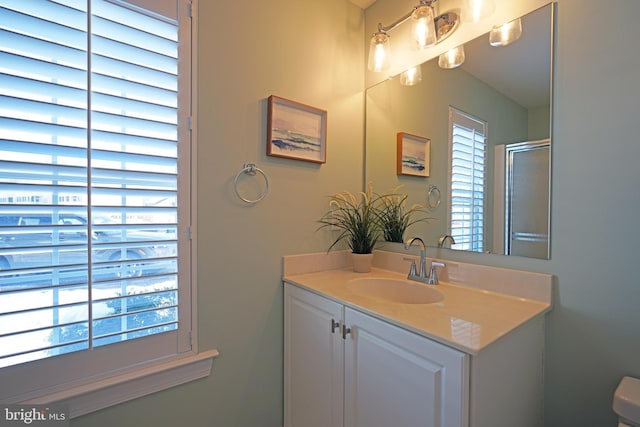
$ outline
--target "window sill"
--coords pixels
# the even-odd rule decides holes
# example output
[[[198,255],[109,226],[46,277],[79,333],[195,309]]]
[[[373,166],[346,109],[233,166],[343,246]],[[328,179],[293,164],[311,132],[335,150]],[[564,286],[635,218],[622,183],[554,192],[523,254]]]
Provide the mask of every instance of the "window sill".
[[[42,404],[59,403],[68,405],[71,419],[102,409],[189,382],[209,376],[212,368],[213,359],[219,355],[218,351],[214,349],[200,353],[173,359],[137,369],[103,379],[71,387],[64,390],[52,393],[21,403],[28,404]]]

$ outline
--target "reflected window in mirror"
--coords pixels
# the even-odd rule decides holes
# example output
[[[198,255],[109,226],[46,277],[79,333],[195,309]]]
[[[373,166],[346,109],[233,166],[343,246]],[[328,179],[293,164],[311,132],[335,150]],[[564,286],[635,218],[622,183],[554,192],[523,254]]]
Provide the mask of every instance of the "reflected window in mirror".
[[[450,248],[478,252],[483,252],[485,247],[485,234],[486,222],[485,211],[487,178],[486,180],[487,123],[482,120],[453,107],[449,107],[449,154],[450,180],[449,184],[450,194],[448,208],[448,231],[455,241]]]

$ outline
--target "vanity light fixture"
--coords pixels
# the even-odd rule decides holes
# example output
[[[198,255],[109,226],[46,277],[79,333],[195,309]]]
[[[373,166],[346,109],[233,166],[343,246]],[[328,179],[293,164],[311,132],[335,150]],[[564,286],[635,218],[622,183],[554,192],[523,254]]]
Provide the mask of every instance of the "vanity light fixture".
[[[434,11],[432,5],[438,0],[419,0],[419,4],[407,13],[388,26],[384,26],[379,22],[377,32],[373,34],[370,43],[368,66],[369,71],[376,72],[384,71],[390,67],[390,39],[389,32],[408,20],[412,19],[414,43],[418,49],[424,49],[434,45],[440,42],[450,35],[456,28],[459,22],[458,14],[452,11],[434,18]]]
[[[522,26],[521,19],[519,18],[500,26],[494,26],[490,33],[490,45],[496,47],[506,46],[514,42],[520,38],[522,34]]]
[[[465,60],[465,56],[464,45],[460,45],[440,55],[438,59],[438,64],[440,68],[447,69],[451,69],[456,68],[463,64]]]
[[[412,21],[413,35],[419,49],[423,49],[435,45],[437,41],[434,22],[435,16],[433,8],[431,6],[431,2],[428,3],[422,0],[421,0],[419,5],[414,9],[411,15]]]
[[[400,81],[401,85],[406,86],[412,86],[417,84],[422,81],[421,65],[410,68],[402,73],[400,75]]]
[[[380,72],[390,68],[390,37],[386,32],[382,30],[379,24],[379,29],[373,36],[370,42],[370,47],[368,65],[368,70],[375,72]]]
[[[480,21],[493,13],[495,7],[494,0],[465,0],[465,8],[463,12],[463,20],[466,22],[472,22],[476,23]]]

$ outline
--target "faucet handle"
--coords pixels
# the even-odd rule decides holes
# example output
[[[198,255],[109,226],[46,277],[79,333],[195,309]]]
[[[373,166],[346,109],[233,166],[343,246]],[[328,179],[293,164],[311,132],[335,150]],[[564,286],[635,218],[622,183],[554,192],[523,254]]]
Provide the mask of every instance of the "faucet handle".
[[[410,271],[409,272],[408,277],[412,277],[417,276],[417,270],[416,266],[415,259],[411,258],[403,257],[403,260],[407,261],[411,261]]]
[[[438,278],[436,267],[440,267],[443,268],[447,265],[441,262],[432,261],[427,282],[429,284],[433,284],[437,285],[439,283]]]

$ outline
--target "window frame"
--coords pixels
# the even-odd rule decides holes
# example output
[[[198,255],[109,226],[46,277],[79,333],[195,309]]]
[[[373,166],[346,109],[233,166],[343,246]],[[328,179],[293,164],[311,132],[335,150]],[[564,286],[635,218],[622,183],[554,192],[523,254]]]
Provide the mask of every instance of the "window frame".
[[[197,112],[197,12],[198,0],[177,0],[181,15],[186,13],[191,25],[179,25],[179,40],[190,40],[190,61],[180,61],[178,74],[181,86],[190,87],[190,93],[179,92],[179,96],[190,96],[189,107],[191,111],[179,128],[178,140],[190,142],[179,144],[179,155],[189,158],[188,173],[180,169],[178,175],[178,193],[191,194],[189,203],[190,225],[178,227],[178,244],[181,250],[190,251],[190,257],[178,257],[179,271],[186,274],[178,288],[179,296],[190,310],[179,310],[179,324],[189,329],[172,348],[167,348],[166,333],[141,338],[0,368],[0,382],[3,386],[0,392],[0,401],[7,403],[39,404],[68,403],[71,418],[210,375],[213,360],[219,353],[215,349],[199,352],[197,340],[197,246],[195,237],[197,233],[197,161],[197,128],[196,124]],[[164,356],[150,358],[149,348]],[[74,375],[70,381],[66,374],[73,371]],[[142,0],[132,0],[136,4],[140,4]],[[182,82],[186,75],[190,82]]]

